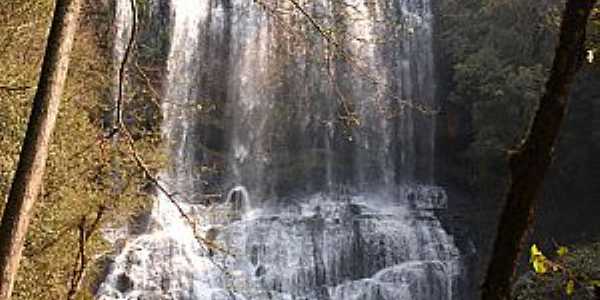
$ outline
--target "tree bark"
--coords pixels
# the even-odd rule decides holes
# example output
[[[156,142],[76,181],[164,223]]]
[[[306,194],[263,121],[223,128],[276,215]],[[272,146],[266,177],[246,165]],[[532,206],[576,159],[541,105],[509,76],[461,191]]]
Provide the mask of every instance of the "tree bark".
[[[33,207],[39,194],[48,155],[48,148],[55,125],[59,107],[68,71],[69,59],[81,9],[81,0],[57,0],[37,90],[35,95],[25,138],[21,151],[17,168],[8,196],[0,227],[0,300],[8,300],[11,296]]]
[[[553,66],[531,127],[524,142],[518,150],[509,156],[509,167],[511,180],[504,207],[500,217],[497,234],[494,244],[494,248],[482,288],[482,300],[507,300],[511,295],[512,279],[515,273],[517,259],[522,249],[527,230],[531,227],[534,215],[533,211],[535,202],[541,189],[544,176],[552,160],[552,154],[560,129],[562,121],[566,113],[570,87],[578,70],[584,62],[585,57],[584,44],[586,36],[586,27],[590,13],[597,0],[568,0],[562,18],[559,43],[555,55]]]

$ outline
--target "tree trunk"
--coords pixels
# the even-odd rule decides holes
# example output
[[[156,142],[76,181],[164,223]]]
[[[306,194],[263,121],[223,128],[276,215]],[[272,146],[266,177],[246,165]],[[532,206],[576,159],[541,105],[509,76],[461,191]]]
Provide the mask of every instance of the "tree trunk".
[[[524,142],[516,153],[510,154],[509,163],[511,180],[504,207],[501,215],[493,251],[485,279],[482,288],[482,300],[506,300],[511,296],[512,278],[515,273],[517,259],[521,251],[527,231],[530,227],[534,217],[533,208],[541,188],[544,176],[551,162],[553,151],[567,107],[569,92],[576,73],[583,63],[585,53],[584,44],[586,36],[586,27],[590,13],[597,0],[568,0],[566,6],[561,24],[559,44],[556,51],[552,70],[530,130]]]
[[[17,271],[22,254],[23,247],[34,204],[39,194],[48,154],[48,148],[55,125],[61,98],[67,75],[70,55],[81,9],[81,0],[57,0],[37,90],[34,100],[26,134],[16,171],[8,197],[0,229],[0,300],[8,300],[11,296]]]

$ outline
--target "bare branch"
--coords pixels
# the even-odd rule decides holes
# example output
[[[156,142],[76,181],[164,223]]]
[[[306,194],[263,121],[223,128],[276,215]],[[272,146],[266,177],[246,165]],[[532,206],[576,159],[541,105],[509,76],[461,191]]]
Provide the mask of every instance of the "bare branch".
[[[16,86],[0,85],[0,90],[10,92],[12,92],[27,91],[34,88],[33,86]]]
[[[79,251],[77,257],[76,262],[73,269],[68,291],[66,299],[71,300],[75,299],[76,294],[80,288],[84,276],[86,265],[86,260],[85,249],[87,238],[86,234],[87,232],[85,229],[86,218],[84,215],[81,220],[78,226],[79,232]]]
[[[160,95],[154,88],[151,81],[147,75],[138,64],[137,59],[134,63],[134,65],[137,71],[140,75],[145,81],[146,85],[149,89],[153,95],[154,97],[150,98],[153,104],[160,109],[161,106],[157,99],[161,99]]]
[[[125,79],[125,74],[129,57],[134,45],[136,36],[137,28],[137,8],[135,0],[130,0],[130,2],[132,13],[132,23],[129,40],[120,66],[119,73],[118,97],[116,105],[116,120],[114,124],[113,132],[118,131],[118,127],[122,122],[122,112],[123,98]]]
[[[370,72],[360,65],[360,59],[350,52],[345,50],[343,46],[338,43],[332,36],[330,32],[323,27],[297,0],[288,0],[292,5],[309,23],[315,30],[331,47],[334,53],[347,63],[352,69],[374,86],[382,86],[386,88],[390,86],[371,75]],[[390,92],[385,92],[385,95],[396,101],[402,108],[405,107],[416,111],[426,116],[433,116],[439,114],[439,110],[423,104],[417,103],[411,99],[404,99]],[[254,1],[272,16],[273,16],[291,32],[291,29],[280,17],[277,10],[268,5],[265,1],[259,0]],[[339,98],[339,102],[346,113],[349,113],[346,97],[340,92],[338,87],[334,87],[335,91]],[[399,113],[393,113],[386,117],[391,118],[397,116]],[[380,105],[378,109],[383,110]],[[356,115],[356,119],[352,123],[358,120]],[[336,85],[335,81],[331,82]]]
[[[339,48],[339,46],[336,41],[331,38],[331,37],[313,17],[295,0],[288,0],[309,22],[322,37],[328,42],[333,45],[337,48]]]
[[[134,158],[138,166],[146,177],[150,180],[157,189],[166,196],[169,201],[175,206],[180,215],[188,224],[191,227],[194,238],[198,241],[200,246],[203,247],[205,251],[215,250],[229,256],[235,257],[233,254],[213,241],[205,238],[199,234],[196,221],[185,212],[179,202],[174,197],[176,194],[169,191],[169,190],[150,170],[147,166],[144,161],[135,148],[135,142],[130,132],[127,127],[123,126],[120,131],[121,131],[127,140],[127,143],[129,147],[129,155]],[[208,257],[215,266],[226,275],[230,275],[223,265],[216,263],[213,258],[210,256]]]
[[[96,232],[100,225],[106,209],[106,206],[100,204],[94,220],[88,229],[86,225],[87,221],[87,217],[83,216],[78,224],[79,234],[79,250],[73,270],[67,295],[67,300],[74,300],[81,287],[86,271],[87,266],[89,262],[88,258],[86,256],[86,246],[91,236]]]

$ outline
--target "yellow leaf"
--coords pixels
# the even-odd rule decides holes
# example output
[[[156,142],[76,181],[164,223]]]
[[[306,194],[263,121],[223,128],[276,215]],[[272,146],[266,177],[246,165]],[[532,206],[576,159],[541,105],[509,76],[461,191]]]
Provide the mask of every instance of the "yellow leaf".
[[[568,249],[566,247],[562,246],[560,246],[557,251],[557,255],[560,257],[564,256],[568,253]]]
[[[539,255],[543,255],[541,251],[538,248],[536,244],[533,244],[530,249],[531,254],[531,258],[532,257]]]
[[[575,285],[574,281],[573,280],[569,280],[567,283],[566,288],[566,293],[569,297],[570,296],[574,293]]]
[[[535,272],[539,274],[543,274],[548,272],[548,262],[546,258],[538,248],[537,245],[533,244],[530,249],[531,254],[530,259],[530,261],[532,264]]]
[[[546,261],[542,258],[535,258],[533,262],[533,267],[536,273],[541,274],[548,273]]]

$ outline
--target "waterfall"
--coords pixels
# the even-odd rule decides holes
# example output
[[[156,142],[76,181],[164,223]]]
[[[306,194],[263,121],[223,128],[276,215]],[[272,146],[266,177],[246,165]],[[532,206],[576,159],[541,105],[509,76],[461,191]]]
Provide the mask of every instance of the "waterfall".
[[[430,0],[261,1],[247,0],[171,0],[168,8],[171,25],[170,46],[163,89],[163,136],[170,153],[170,167],[161,174],[161,181],[176,195],[177,207],[167,195],[159,194],[149,217],[151,221],[145,232],[128,238],[96,294],[101,299],[327,299],[336,300],[461,299],[458,287],[461,267],[458,250],[435,216],[435,210],[444,209],[447,201],[444,189],[434,185],[435,113],[432,42],[432,13]],[[179,209],[192,218],[203,241],[199,241]]]

